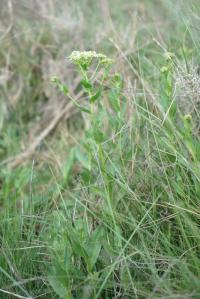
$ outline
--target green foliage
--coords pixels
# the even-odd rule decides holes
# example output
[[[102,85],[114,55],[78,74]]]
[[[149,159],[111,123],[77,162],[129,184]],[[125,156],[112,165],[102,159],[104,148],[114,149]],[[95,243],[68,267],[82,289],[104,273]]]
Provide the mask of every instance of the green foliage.
[[[136,179],[132,181],[131,171],[133,158],[142,160],[147,159],[144,149],[145,142],[143,139],[143,150],[136,147],[133,153],[132,147],[136,141],[137,123],[134,115],[132,115],[133,127],[130,134],[121,133],[126,123],[126,113],[127,99],[123,94],[123,78],[118,74],[113,74],[109,64],[110,74],[106,65],[101,68],[101,76],[98,87],[95,79],[98,75],[98,60],[97,66],[93,66],[95,70],[95,76],[89,77],[90,67],[82,68],[83,58],[81,52],[82,61],[76,63],[82,77],[82,86],[87,95],[90,114],[87,118],[89,125],[82,138],[81,146],[75,148],[75,158],[81,164],[80,179],[87,184],[89,200],[84,205],[79,198],[77,205],[76,216],[71,224],[72,218],[66,219],[67,225],[63,225],[66,237],[65,245],[66,251],[70,248],[71,264],[67,265],[68,269],[65,276],[71,279],[65,286],[66,290],[70,288],[73,298],[84,298],[84,291],[87,286],[90,290],[88,294],[89,298],[99,298],[101,293],[106,298],[107,290],[114,287],[112,282],[114,273],[119,273],[121,292],[125,295],[128,289],[129,294],[143,298],[141,294],[132,288],[133,284],[137,286],[150,275],[154,275],[153,281],[149,281],[148,287],[155,285],[164,288],[166,292],[175,292],[180,283],[176,279],[176,288],[172,290],[167,277],[172,275],[177,279],[181,275],[182,267],[187,269],[189,276],[194,275],[194,285],[199,274],[197,267],[192,271],[184,262],[180,263],[175,261],[181,252],[180,248],[189,249],[189,254],[194,262],[199,264],[196,254],[192,248],[198,246],[198,239],[189,239],[188,232],[184,230],[186,225],[192,229],[194,235],[197,236],[193,211],[198,204],[190,186],[195,186],[200,178],[193,163],[199,163],[196,150],[199,144],[197,137],[193,136],[192,119],[190,115],[183,116],[182,112],[178,110],[174,96],[174,75],[175,67],[173,54],[166,51],[165,56],[166,65],[161,69],[161,83],[162,87],[160,113],[163,117],[162,126],[149,116],[150,111],[140,101],[140,135],[144,137],[146,133],[145,126],[150,126],[149,139],[150,165],[146,170],[142,167],[135,170],[132,174]],[[132,260],[131,253],[138,255],[137,261],[142,260],[149,265],[147,272],[143,274],[127,266],[128,261]],[[168,262],[168,268],[157,265],[156,256],[165,252]],[[154,256],[149,255],[149,247],[154,248],[153,238],[155,231],[159,231],[156,239],[159,245]],[[95,209],[96,194],[101,200],[100,211]],[[91,101],[95,89],[102,90],[95,99]],[[93,225],[93,219],[101,219],[102,224]],[[75,281],[87,281],[80,287],[73,287],[80,283]],[[141,180],[146,191],[138,189]],[[79,275],[69,271],[79,268]],[[86,218],[79,218],[79,213],[84,213]],[[58,271],[55,280],[59,280],[60,275]],[[104,89],[104,84],[109,86],[109,90]],[[92,180],[96,175],[97,179],[93,184]],[[176,263],[176,270],[170,265]],[[107,96],[107,104],[102,100]],[[112,138],[113,134],[117,134],[118,138]],[[128,198],[134,201],[127,204]],[[149,201],[144,198],[148,193]],[[149,230],[144,230],[145,226],[149,226]],[[57,293],[57,287],[51,283]],[[64,234],[60,240],[65,240]],[[102,258],[106,252],[107,258]],[[143,172],[147,173],[144,179]],[[156,223],[164,223],[160,226]],[[192,205],[191,196],[194,200]],[[159,284],[155,283],[158,278]]]
[[[194,31],[198,26],[185,16],[178,22],[183,9],[179,2],[163,1],[158,5],[157,1],[123,1],[117,0],[114,6],[108,1],[110,11],[107,26],[108,35],[112,32],[112,40],[106,38],[96,45],[97,27],[100,27],[100,40],[103,29],[102,15],[107,13],[103,5],[101,14],[99,8],[101,4],[94,1],[76,1],[71,6],[79,7],[86,18],[83,44],[86,50],[89,46],[99,48],[109,56],[93,51],[73,51],[65,67],[70,70],[65,80],[58,75],[51,79],[56,86],[51,88],[58,91],[58,105],[72,101],[73,106],[72,115],[57,125],[31,156],[16,168],[9,168],[9,163],[22,148],[26,147],[27,136],[37,131],[38,120],[46,113],[44,103],[52,104],[44,93],[40,64],[42,55],[55,57],[56,62],[58,48],[67,41],[67,52],[79,46],[80,38],[74,31],[65,35],[63,41],[58,45],[58,34],[53,35],[46,31],[35,35],[31,47],[30,36],[25,37],[21,49],[15,49],[17,43],[10,44],[7,39],[0,52],[2,62],[12,61],[12,70],[25,78],[22,94],[15,108],[2,99],[0,117],[0,164],[0,293],[1,298],[88,299],[133,298],[139,299],[170,298],[200,298],[199,226],[200,170],[200,151],[198,97],[197,91],[186,82],[184,87],[178,88],[178,78],[199,78],[194,65],[199,59],[199,42]],[[8,81],[1,91],[1,100],[12,88],[13,81]],[[198,22],[197,9],[191,2],[190,6],[194,22]],[[152,19],[162,23],[158,28],[152,25]],[[51,115],[42,122],[42,127],[50,122]],[[6,43],[11,50],[6,58]],[[77,80],[78,84],[75,90],[73,82]]]

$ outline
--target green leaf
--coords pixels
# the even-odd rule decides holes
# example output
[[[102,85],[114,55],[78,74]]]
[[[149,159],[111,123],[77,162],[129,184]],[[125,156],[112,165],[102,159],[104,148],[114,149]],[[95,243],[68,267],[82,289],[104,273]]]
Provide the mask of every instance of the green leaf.
[[[74,148],[72,148],[68,157],[65,163],[64,162],[63,171],[63,179],[65,184],[68,183],[71,171],[74,164],[75,157],[75,153]]]
[[[101,131],[99,127],[94,127],[93,130],[93,136],[96,142],[99,143],[103,142],[105,139],[103,132]]]
[[[71,292],[66,286],[65,287],[59,279],[59,275],[58,277],[57,275],[51,276],[52,275],[48,276],[48,280],[49,282],[56,294],[60,296],[61,298],[66,299],[73,299],[72,294],[71,296]]]
[[[113,77],[113,80],[112,78],[115,87],[121,90],[123,87],[123,80],[120,74],[116,73]]]
[[[67,86],[61,83],[61,81],[55,76],[51,78],[51,82],[56,84],[62,93],[66,95],[69,93],[69,90]]]
[[[78,161],[82,164],[82,166],[89,170],[91,170],[91,160],[90,155],[83,149],[78,148],[80,147],[76,147],[75,152],[75,156]]]
[[[99,98],[101,94],[101,90],[99,89],[95,94],[90,97],[90,102],[93,103]]]
[[[53,289],[61,298],[66,299],[71,299],[73,298],[71,294],[69,277],[68,273],[69,272],[65,272],[71,270],[69,269],[64,270],[58,262],[55,259],[53,263],[54,265],[52,269],[51,274],[48,275],[48,280]]]
[[[69,90],[67,86],[63,84],[59,84],[59,88],[63,94],[67,95],[69,92]]]
[[[85,168],[81,173],[81,177],[84,183],[86,184],[90,184],[94,179],[94,178],[91,174],[91,172],[87,169]]]
[[[83,242],[84,244],[83,238],[81,238],[80,233],[70,225],[68,226],[67,235],[68,239],[70,243],[72,250],[74,253],[78,258],[82,257],[87,265],[88,266],[89,264],[88,259],[89,261],[89,257],[87,251],[84,247]],[[86,233],[84,236],[84,239],[88,238],[87,237]]]
[[[87,80],[83,80],[85,79],[81,80],[81,83],[84,88],[88,91],[89,90],[91,90],[92,86],[92,84]]]
[[[111,105],[111,106],[115,112],[120,112],[120,93],[118,92],[119,91],[114,89],[110,91],[108,97],[109,97],[109,101]]]
[[[91,238],[90,236],[90,241],[88,242],[87,249],[89,257],[90,270],[92,270],[99,256],[102,245],[102,239],[104,235],[104,229],[102,226],[98,226],[92,233]]]
[[[78,107],[80,110],[89,114],[91,113],[90,109],[86,107],[78,105]]]

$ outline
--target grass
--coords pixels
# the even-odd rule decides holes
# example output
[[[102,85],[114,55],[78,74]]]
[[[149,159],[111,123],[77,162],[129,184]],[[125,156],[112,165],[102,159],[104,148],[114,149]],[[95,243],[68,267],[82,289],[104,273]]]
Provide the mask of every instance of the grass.
[[[42,4],[38,2],[27,7],[22,3],[18,6],[12,3],[2,11],[2,33],[0,59],[2,63],[0,78],[0,160],[0,298],[40,298],[89,299],[118,298],[155,299],[200,298],[199,278],[200,274],[199,206],[200,190],[199,89],[199,50],[198,31],[200,6],[195,2],[181,1],[118,1],[113,5],[111,1],[67,3],[46,1]],[[97,50],[86,56],[88,52],[70,52],[77,50]],[[68,25],[66,29],[64,10],[66,13]],[[104,53],[97,57],[96,52]]]

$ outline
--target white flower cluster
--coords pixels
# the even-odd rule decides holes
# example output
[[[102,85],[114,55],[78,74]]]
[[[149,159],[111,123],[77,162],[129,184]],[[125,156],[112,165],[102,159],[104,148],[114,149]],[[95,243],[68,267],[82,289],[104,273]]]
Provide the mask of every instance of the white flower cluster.
[[[94,51],[73,51],[70,56],[69,55],[70,60],[74,61],[78,61],[77,62],[83,59],[85,60],[93,58],[106,58],[106,56],[102,54],[99,54]]]
[[[89,65],[92,61],[93,57],[94,58],[100,59],[101,63],[105,63],[107,64],[112,62],[112,60],[106,57],[106,55],[99,53],[94,52],[96,51],[73,51],[69,57],[69,58],[73,63],[83,65]]]

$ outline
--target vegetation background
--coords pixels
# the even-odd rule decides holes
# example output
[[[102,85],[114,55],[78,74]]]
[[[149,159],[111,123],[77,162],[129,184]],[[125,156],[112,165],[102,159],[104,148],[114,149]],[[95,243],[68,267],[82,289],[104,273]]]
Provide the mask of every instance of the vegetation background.
[[[200,96],[199,58],[200,48],[200,2],[183,0],[103,0],[95,1],[45,0],[41,1],[1,0],[0,5],[0,298],[65,298],[90,299],[118,298],[155,299],[200,298],[200,236],[199,232],[200,182]],[[82,82],[76,67],[67,59],[73,50],[85,51],[92,50],[105,54],[114,61],[107,83],[95,104],[93,124],[89,115],[75,105],[62,91],[66,91],[64,85],[59,89],[49,81],[53,75],[66,85],[74,99],[81,105],[87,103],[87,84]],[[99,82],[97,78],[93,86],[98,86]]]

